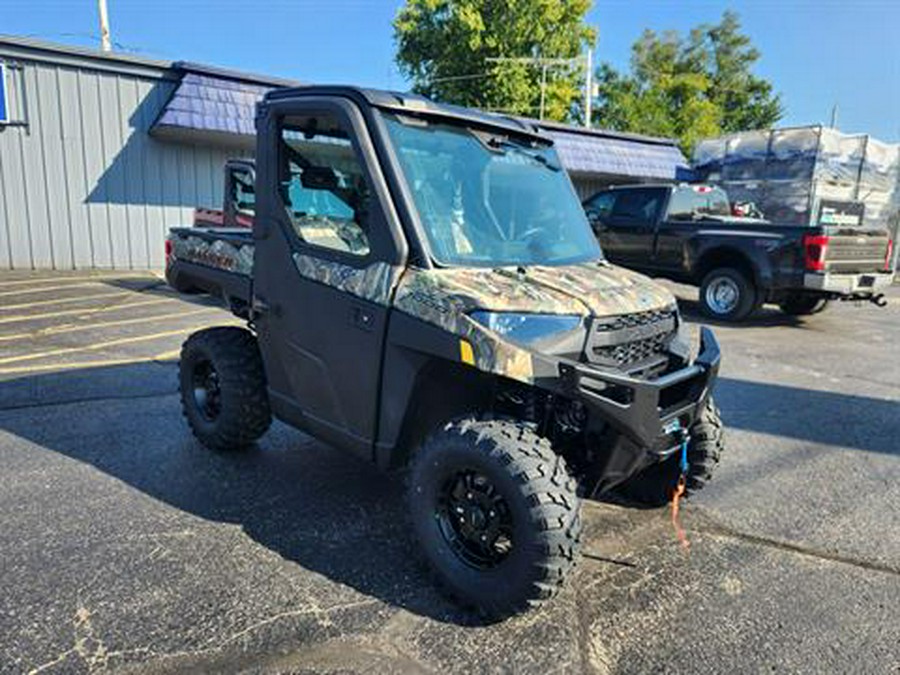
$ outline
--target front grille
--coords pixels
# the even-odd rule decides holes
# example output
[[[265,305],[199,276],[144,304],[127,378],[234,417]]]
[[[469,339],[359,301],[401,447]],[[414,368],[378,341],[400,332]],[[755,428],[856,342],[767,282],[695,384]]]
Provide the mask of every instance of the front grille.
[[[588,360],[599,365],[618,368],[627,371],[657,361],[664,361],[669,344],[677,329],[676,311],[669,309],[598,318],[595,320],[587,351]]]
[[[675,314],[674,310],[662,309],[608,317],[603,317],[595,320],[595,332],[607,332],[616,331],[637,326],[650,325],[669,320],[674,320]]]
[[[604,360],[613,362],[620,367],[629,367],[661,354],[665,351],[671,336],[667,334],[661,334],[650,338],[642,339],[618,345],[594,348],[594,354]]]

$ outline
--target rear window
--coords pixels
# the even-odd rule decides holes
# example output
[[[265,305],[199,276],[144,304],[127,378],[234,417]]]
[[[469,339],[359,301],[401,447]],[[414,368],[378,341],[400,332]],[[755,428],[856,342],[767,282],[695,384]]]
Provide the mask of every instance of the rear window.
[[[731,209],[727,194],[722,189],[708,186],[680,186],[673,189],[668,209],[668,220],[693,220],[704,215],[721,216],[731,216]]]

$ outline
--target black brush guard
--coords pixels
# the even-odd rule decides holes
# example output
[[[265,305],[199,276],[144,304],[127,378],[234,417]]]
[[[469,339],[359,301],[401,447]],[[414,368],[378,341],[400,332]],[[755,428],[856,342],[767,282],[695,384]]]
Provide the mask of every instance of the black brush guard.
[[[596,369],[588,365],[574,364],[558,364],[567,392],[574,395],[586,405],[591,420],[610,425],[620,436],[604,454],[606,458],[598,483],[599,491],[621,482],[645,466],[664,459],[677,449],[678,440],[686,437],[687,431],[702,412],[718,374],[721,354],[718,342],[711,330],[704,327],[701,332],[699,353],[693,363],[679,370],[652,380],[645,380]]]

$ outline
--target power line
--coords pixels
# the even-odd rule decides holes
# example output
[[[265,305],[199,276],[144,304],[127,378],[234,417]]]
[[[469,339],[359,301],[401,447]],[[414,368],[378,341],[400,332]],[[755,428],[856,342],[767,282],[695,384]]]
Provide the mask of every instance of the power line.
[[[449,76],[433,78],[427,81],[431,83],[466,80],[490,77],[498,73],[490,72],[482,72],[484,73],[479,73],[455,76]]]
[[[581,55],[570,58],[530,57],[491,57],[486,59],[487,62],[500,63],[515,63],[536,65],[541,68],[541,80],[540,85],[541,89],[540,104],[540,119],[543,120],[545,107],[547,71],[550,67],[567,65],[571,66],[577,63],[584,62],[589,70],[591,66],[591,53],[589,52],[587,56]],[[588,73],[587,78],[588,85],[590,86],[590,73]],[[590,96],[590,90],[585,96]]]

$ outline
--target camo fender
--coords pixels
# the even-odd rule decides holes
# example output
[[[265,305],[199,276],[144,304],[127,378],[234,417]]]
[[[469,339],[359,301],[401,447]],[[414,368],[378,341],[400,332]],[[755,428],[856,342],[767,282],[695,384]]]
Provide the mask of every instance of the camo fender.
[[[512,311],[542,311],[535,308],[543,308],[550,312],[571,314],[584,312],[582,307],[560,294],[503,277],[489,270],[424,270],[410,269],[401,277],[394,299],[396,309],[464,338],[472,345],[476,368],[527,383],[533,383],[534,372],[531,354],[525,349],[502,339],[471,318],[467,312],[487,306],[493,309],[503,308]]]
[[[250,275],[252,271],[254,246],[250,244],[237,246],[224,240],[209,241],[200,237],[195,236],[179,237],[172,237],[172,254],[177,259],[245,275]]]

